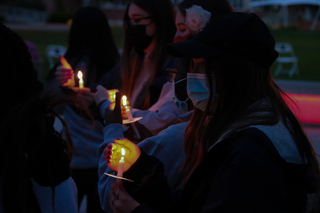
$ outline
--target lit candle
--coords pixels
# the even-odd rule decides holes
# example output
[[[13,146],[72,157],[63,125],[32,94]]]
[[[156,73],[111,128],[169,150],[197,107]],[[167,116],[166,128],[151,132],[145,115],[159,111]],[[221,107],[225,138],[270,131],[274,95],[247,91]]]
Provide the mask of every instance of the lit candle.
[[[109,94],[109,98],[111,102],[115,102],[116,96],[116,92],[120,91],[117,89],[113,89],[111,90],[107,90],[108,94]]]
[[[133,121],[134,120],[130,109],[130,106],[128,106],[127,97],[124,95],[122,98],[122,103],[125,108],[127,116],[129,121]],[[137,128],[134,122],[132,122],[131,125],[138,139],[142,138],[141,137]]]
[[[79,79],[79,88],[82,89],[84,87],[83,76],[82,72],[79,70],[77,75]]]
[[[124,148],[121,148],[121,154],[122,154],[120,159],[119,161],[118,168],[117,177],[123,177],[123,172],[125,160],[124,162],[125,150]],[[117,179],[117,183],[121,183],[121,179]]]
[[[130,122],[131,121],[133,120],[133,117],[131,113],[130,106],[128,106],[127,99],[128,98],[124,95],[122,98],[123,105],[125,108],[127,116]]]

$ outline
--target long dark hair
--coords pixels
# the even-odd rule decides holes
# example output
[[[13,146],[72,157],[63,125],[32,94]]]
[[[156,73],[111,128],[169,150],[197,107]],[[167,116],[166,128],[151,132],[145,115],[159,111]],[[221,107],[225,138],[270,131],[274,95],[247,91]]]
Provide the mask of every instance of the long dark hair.
[[[87,56],[89,62],[88,67],[88,75],[85,83],[87,87],[91,84],[100,80],[102,76],[113,68],[119,60],[119,54],[106,16],[103,11],[95,7],[87,6],[79,9],[73,17],[72,24],[69,32],[68,43],[68,49],[64,56],[68,61],[74,70],[77,64]],[[53,79],[56,67],[61,63],[57,63],[51,70],[46,80]]]
[[[2,136],[0,154],[0,174],[1,190],[5,212],[40,212],[40,208],[32,188],[31,177],[39,184],[53,187],[70,177],[70,170],[69,165],[71,156],[70,154],[71,144],[61,139],[60,135],[54,130],[53,125],[54,118],[57,114],[51,109],[55,106],[50,104],[50,99],[42,98],[43,84],[37,80],[37,74],[33,66],[30,54],[27,47],[20,36],[15,33],[1,23],[0,26],[0,44],[6,51],[0,52],[0,62],[4,71],[2,74],[3,79],[0,91],[2,102],[0,111],[1,115],[0,130]]]
[[[312,165],[316,175],[319,177],[319,168],[314,151],[299,122],[289,108],[282,97],[285,94],[274,82],[269,68],[242,57],[231,54],[227,54],[217,58],[206,58],[206,74],[209,84],[212,84],[211,74],[215,75],[216,89],[216,99],[213,106],[210,105],[212,97],[212,90],[211,92],[207,107],[205,112],[196,111],[188,125],[185,137],[185,148],[187,152],[187,159],[186,164],[189,175],[205,156],[209,147],[213,145],[225,132],[228,135],[240,129],[253,125],[275,125],[281,120],[287,128],[293,137],[301,155],[306,154],[308,162]],[[263,100],[268,100],[268,105],[255,104]]]
[[[156,26],[156,30],[155,35],[156,43],[155,48],[153,53],[154,55],[153,57],[155,70],[152,74],[150,83],[157,75],[161,69],[166,57],[166,44],[171,43],[173,39],[176,30],[174,22],[174,15],[175,13],[173,3],[169,0],[132,0],[128,5],[125,12],[124,19],[128,19],[128,9],[130,4],[134,3],[139,7],[152,15],[152,19]],[[121,57],[121,73],[123,85],[122,92],[130,98],[133,90],[135,79],[137,79],[141,70],[144,56],[140,55],[136,53],[124,27],[125,37],[122,59]],[[147,94],[139,108],[142,109],[146,109],[150,107],[150,94]]]

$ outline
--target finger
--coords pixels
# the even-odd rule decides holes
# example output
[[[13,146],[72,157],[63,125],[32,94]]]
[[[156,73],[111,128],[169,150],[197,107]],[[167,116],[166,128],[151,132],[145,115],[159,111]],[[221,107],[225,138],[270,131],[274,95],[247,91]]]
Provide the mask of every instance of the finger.
[[[96,88],[97,91],[102,90],[102,91],[106,89],[101,85],[97,85]]]
[[[116,98],[115,103],[116,101],[116,106],[120,107],[121,101],[121,93],[120,92],[116,92]]]
[[[109,206],[113,207],[111,206],[113,206],[116,199],[117,199],[114,195],[114,194],[112,190],[111,191],[109,194]]]
[[[72,76],[72,74],[63,72],[59,72],[55,74],[57,78],[58,77],[64,78],[63,77],[67,78],[71,78]]]
[[[118,170],[118,166],[119,160],[118,161],[112,160],[110,157],[110,160],[106,161],[107,166],[115,172],[119,171]]]
[[[119,185],[118,186],[117,182],[112,182],[111,185],[111,190],[112,192],[116,192],[116,191],[120,190]]]
[[[115,107],[114,109],[115,121],[122,124],[122,120],[121,107],[121,93],[119,92],[116,93]]]
[[[57,80],[62,81],[67,81],[73,78],[71,77],[73,76],[60,75],[62,76],[56,76]]]
[[[71,79],[72,75],[68,75],[62,74],[64,75],[60,74],[62,75],[57,75],[55,76],[59,79]]]
[[[121,192],[122,192],[126,194],[127,194],[127,193],[123,185],[123,182],[121,182],[118,184],[120,191]]]
[[[121,93],[120,92],[116,92],[115,107],[115,112],[119,113],[119,110],[121,114]]]
[[[107,147],[109,150],[112,150],[113,143],[109,143]]]
[[[111,152],[112,151],[107,148],[105,148],[103,152],[104,152],[105,156],[105,160],[108,161],[110,160]]]
[[[67,80],[59,80],[60,83],[63,84],[69,81]]]
[[[110,164],[110,159],[111,159],[110,155],[105,155],[105,157],[104,158],[108,165],[109,162]]]
[[[71,69],[64,68],[62,67],[58,67],[56,70],[57,75],[59,73],[64,73],[73,74],[73,70]]]
[[[112,182],[111,185],[111,191],[112,195],[109,196],[115,197],[115,193],[117,193],[118,197],[117,195],[117,198],[121,197],[120,192],[121,194],[121,190],[120,187],[117,182]],[[122,186],[122,183],[121,184]]]
[[[57,77],[67,77],[71,78],[73,75],[72,73],[64,72],[59,72],[55,74]]]
[[[112,147],[113,143],[109,143],[105,149],[103,151],[105,155],[111,155],[112,151],[111,153],[112,150]]]
[[[128,145],[129,147],[132,142],[129,140],[125,138],[121,139],[114,139],[114,142],[117,144],[123,145],[128,147]]]

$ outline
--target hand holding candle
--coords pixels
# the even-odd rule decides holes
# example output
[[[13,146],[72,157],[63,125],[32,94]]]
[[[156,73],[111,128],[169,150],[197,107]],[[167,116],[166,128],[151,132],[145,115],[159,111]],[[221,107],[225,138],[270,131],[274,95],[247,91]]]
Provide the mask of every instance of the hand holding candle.
[[[127,97],[124,95],[122,96],[121,105],[121,113],[123,118],[126,119],[133,120],[131,112],[131,107],[129,105],[129,101],[127,101]],[[130,119],[129,117],[130,115]]]
[[[139,157],[141,153],[140,149],[136,144],[125,138],[120,140],[115,139],[114,142],[116,143],[109,143],[107,147],[104,149],[105,159],[107,163],[108,167],[109,167],[114,171],[119,172],[119,166],[121,158],[123,157],[123,162],[124,160],[123,167],[123,172],[126,172],[136,161]],[[122,149],[125,149],[124,153],[122,153]]]
[[[91,88],[85,87],[84,86],[83,73],[79,70],[77,74],[77,76],[79,80],[79,87],[76,87],[72,88],[73,90],[77,92],[82,91],[88,91],[89,93],[90,89]]]
[[[124,107],[121,107],[121,112],[123,116],[123,118],[127,118],[130,122],[132,122],[131,124],[132,128],[134,131],[137,137],[137,139],[140,139],[141,137],[139,132],[134,122],[132,121],[134,121],[131,111],[131,107],[129,106],[129,102],[127,101],[127,97],[124,95],[122,98],[122,106]]]
[[[63,56],[60,55],[60,61],[62,65],[58,67],[55,74],[57,78],[57,79],[60,83],[63,86],[71,88],[75,86],[75,82],[74,75],[72,68],[70,65]]]
[[[125,153],[125,149],[123,148],[121,148],[121,157],[119,161],[117,176],[118,177],[123,177],[123,172],[125,160],[124,161]],[[121,179],[117,179],[117,183],[120,183],[121,181]]]
[[[82,89],[84,87],[83,76],[82,72],[79,70],[77,76],[79,80],[79,88]]]
[[[96,88],[96,92],[94,97],[96,104],[97,105],[101,104],[103,101],[108,100],[112,103],[110,104],[109,108],[112,110],[114,110],[115,105],[115,101],[116,93],[120,91],[117,89],[108,90],[104,87],[100,85],[99,84]]]

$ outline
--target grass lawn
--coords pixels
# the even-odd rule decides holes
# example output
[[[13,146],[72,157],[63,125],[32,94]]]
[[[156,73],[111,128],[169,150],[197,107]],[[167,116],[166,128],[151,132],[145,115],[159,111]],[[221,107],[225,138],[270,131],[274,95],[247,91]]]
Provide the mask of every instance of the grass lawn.
[[[24,39],[28,40],[32,42],[37,46],[40,57],[43,59],[42,66],[42,75],[41,80],[42,78],[43,82],[48,73],[50,69],[49,64],[46,53],[46,49],[47,45],[51,44],[58,45],[62,45],[67,46],[68,42],[68,31],[61,31],[57,32],[53,31],[27,30],[13,30],[16,32]],[[122,49],[123,37],[123,32],[122,27],[112,27],[112,31],[114,35],[115,41],[118,47]]]
[[[320,81],[320,31],[315,31],[313,32],[306,30],[285,29],[287,30],[273,30],[271,31],[275,38],[277,42],[289,42],[293,47],[295,54],[298,59],[298,64],[300,75],[295,75],[290,79],[299,80],[316,81]],[[276,77],[282,79],[288,79],[287,75],[283,74]],[[276,63],[275,62],[271,68],[274,71],[276,67]]]
[[[298,64],[300,75],[295,75],[290,79],[286,74],[282,74],[276,77],[278,79],[306,80],[307,81],[316,81],[320,82],[320,31],[313,32],[309,31],[290,29],[283,29],[281,30],[271,30],[277,42],[287,42],[291,43],[294,49],[295,53],[299,60]],[[15,30],[19,35],[25,39],[29,40],[37,45],[39,53],[43,60],[42,71],[42,79],[44,79],[47,74],[49,70],[49,65],[46,54],[46,46],[50,44],[56,44],[63,45],[67,46],[68,32],[57,32],[41,31],[19,30]],[[117,46],[121,49],[123,41],[123,34],[122,27],[112,27],[112,29]],[[273,72],[276,67],[276,63],[274,63],[271,68]]]

